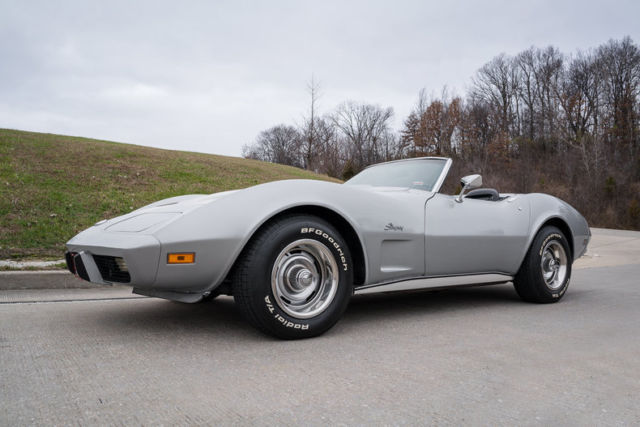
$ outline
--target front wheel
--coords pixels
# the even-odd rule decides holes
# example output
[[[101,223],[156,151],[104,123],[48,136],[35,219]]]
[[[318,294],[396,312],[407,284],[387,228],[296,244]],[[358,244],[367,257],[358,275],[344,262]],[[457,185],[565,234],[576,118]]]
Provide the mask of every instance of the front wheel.
[[[515,289],[521,298],[526,301],[541,303],[549,303],[559,301],[566,291],[569,285],[572,267],[572,261],[571,252],[565,236],[557,227],[547,226],[541,229],[535,237],[519,271],[514,280]]]
[[[253,326],[262,331],[280,338],[289,339],[307,338],[321,334],[333,326],[340,318],[347,306],[353,287],[352,259],[346,242],[332,225],[319,217],[296,215],[282,218],[270,224],[256,235],[242,254],[234,274],[233,295],[240,310]]]

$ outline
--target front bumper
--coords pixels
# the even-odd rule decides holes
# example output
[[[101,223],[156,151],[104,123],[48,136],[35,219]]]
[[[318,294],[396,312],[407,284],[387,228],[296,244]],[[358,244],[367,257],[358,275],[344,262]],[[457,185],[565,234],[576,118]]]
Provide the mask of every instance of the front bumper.
[[[574,247],[575,252],[574,257],[574,261],[581,257],[586,253],[588,245],[591,239],[591,232],[588,228],[588,234],[582,235],[578,235],[574,237]]]
[[[133,286],[151,286],[155,281],[157,273],[161,247],[159,241],[153,236],[134,233],[118,233],[106,232],[96,227],[92,227],[78,234],[67,243],[68,251],[66,255],[67,266],[72,273],[85,280],[99,284],[127,284]]]
[[[238,239],[192,240],[162,241],[154,235],[135,232],[115,232],[106,230],[104,226],[100,225],[90,228],[80,233],[67,242],[67,263],[70,271],[82,279],[98,284],[123,284],[131,287],[140,292],[167,292],[193,294],[202,294],[211,291],[221,284],[233,262],[235,252],[239,244]],[[167,259],[169,253],[186,253],[192,252],[197,254],[195,262],[187,264],[168,264]]]

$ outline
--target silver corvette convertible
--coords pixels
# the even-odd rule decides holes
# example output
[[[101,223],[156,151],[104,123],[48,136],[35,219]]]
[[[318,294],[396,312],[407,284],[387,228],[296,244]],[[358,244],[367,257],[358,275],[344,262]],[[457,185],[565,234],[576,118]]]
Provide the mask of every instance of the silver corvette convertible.
[[[513,282],[516,292],[526,301],[545,303],[560,301],[569,284],[573,261],[584,253],[591,235],[586,221],[571,205],[546,194],[503,194],[483,186],[480,174],[461,178],[462,191],[458,196],[439,193],[452,161],[446,158],[427,157],[378,164],[370,167],[343,184],[309,180],[285,180],[209,195],[186,195],[159,201],[117,218],[101,221],[68,241],[66,259],[70,271],[85,280],[100,284],[128,284],[138,294],[192,303],[225,294],[233,296],[238,307],[250,323],[265,333],[288,339],[311,337],[325,332],[339,320],[353,294]]]

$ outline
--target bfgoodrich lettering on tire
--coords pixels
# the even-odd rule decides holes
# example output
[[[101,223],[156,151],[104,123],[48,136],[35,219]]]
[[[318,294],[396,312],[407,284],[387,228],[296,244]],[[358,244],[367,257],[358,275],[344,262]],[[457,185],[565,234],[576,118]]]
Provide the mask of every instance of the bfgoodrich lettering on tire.
[[[557,302],[562,298],[569,285],[572,267],[572,255],[565,236],[558,228],[551,226],[545,226],[536,235],[519,271],[514,280],[515,289],[521,298],[526,301],[541,303]]]
[[[280,338],[295,339],[316,336],[331,328],[339,319],[346,308],[352,292],[353,270],[351,255],[345,241],[333,226],[321,218],[304,215],[294,215],[278,219],[259,232],[243,251],[235,270],[233,296],[240,310],[252,325],[264,332]]]

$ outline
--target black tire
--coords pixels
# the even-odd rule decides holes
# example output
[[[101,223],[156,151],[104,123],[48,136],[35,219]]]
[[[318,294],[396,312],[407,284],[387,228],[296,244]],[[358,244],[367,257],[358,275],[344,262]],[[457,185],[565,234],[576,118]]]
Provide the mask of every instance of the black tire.
[[[235,302],[246,319],[259,330],[282,339],[300,339],[320,335],[329,329],[339,320],[346,308],[353,291],[353,265],[348,246],[342,237],[332,225],[319,217],[304,215],[293,215],[278,219],[261,230],[250,242],[242,253],[234,271],[233,294]]]
[[[572,255],[566,237],[558,228],[551,226],[545,226],[538,233],[534,239],[517,274],[514,279],[514,287],[519,296],[525,301],[539,303],[551,303],[559,301],[565,293],[569,285],[572,267]]]

